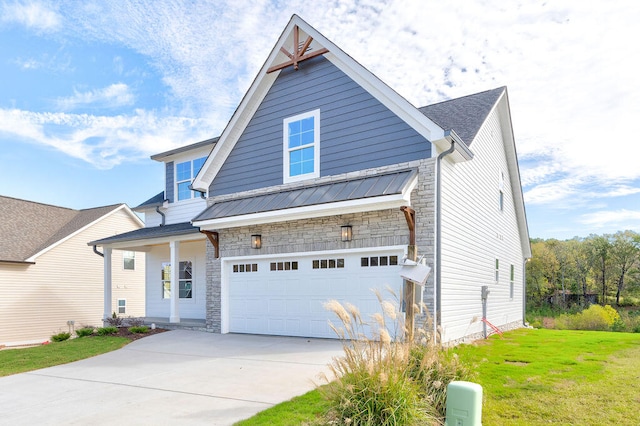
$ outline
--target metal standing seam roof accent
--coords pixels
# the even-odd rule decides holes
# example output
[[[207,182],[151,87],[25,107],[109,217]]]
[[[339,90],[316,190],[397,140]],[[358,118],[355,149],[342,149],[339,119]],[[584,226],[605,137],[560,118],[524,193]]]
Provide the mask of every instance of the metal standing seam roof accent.
[[[193,222],[236,216],[324,204],[390,195],[401,194],[418,172],[413,169],[395,172],[368,176],[283,191],[218,202],[210,206],[196,217]]]

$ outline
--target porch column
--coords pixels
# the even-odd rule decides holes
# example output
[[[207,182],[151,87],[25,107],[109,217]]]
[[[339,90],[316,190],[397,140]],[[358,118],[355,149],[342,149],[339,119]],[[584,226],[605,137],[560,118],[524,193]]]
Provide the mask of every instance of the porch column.
[[[112,249],[105,247],[103,251],[104,271],[104,311],[103,320],[110,318],[112,314]]]
[[[180,254],[179,256],[180,242],[178,241],[170,241],[170,246],[171,279],[170,315],[169,319],[170,323],[180,323],[179,306],[179,262]]]

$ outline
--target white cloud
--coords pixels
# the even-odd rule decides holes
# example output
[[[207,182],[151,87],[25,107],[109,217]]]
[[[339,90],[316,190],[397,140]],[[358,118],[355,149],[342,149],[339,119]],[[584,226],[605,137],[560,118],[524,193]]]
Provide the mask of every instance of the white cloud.
[[[640,210],[635,210],[619,209],[621,210],[609,211],[600,211],[580,216],[579,222],[590,227],[590,229],[633,230],[640,229]]]
[[[35,1],[25,1],[21,2],[5,3],[2,7],[2,12],[0,20],[11,23],[16,23],[39,32],[48,32],[56,30],[60,28],[63,19],[51,5]]]
[[[127,116],[121,115],[109,117],[84,114],[50,113],[38,113],[13,109],[0,109],[0,134],[4,133],[28,142],[54,147],[68,155],[85,161],[98,168],[107,169],[126,161],[139,160],[155,153],[164,151],[186,143],[199,141],[210,137],[211,130],[207,123],[197,119],[173,116],[159,116],[155,113],[138,110],[133,115]]]
[[[74,91],[74,95],[69,97],[60,98],[55,101],[57,108],[64,111],[72,110],[84,106],[94,106],[106,108],[112,108],[133,105],[135,101],[135,97],[126,84],[122,83],[116,83],[101,89],[92,90],[84,92]]]
[[[291,15],[295,12],[415,105],[419,106],[504,85],[508,86],[515,134],[528,203],[563,202],[569,204],[573,198],[590,196],[589,186],[603,186],[606,192],[639,179],[640,172],[634,152],[635,142],[626,135],[640,101],[640,83],[632,64],[640,61],[640,52],[635,45],[640,33],[636,20],[640,13],[640,1],[544,2],[526,0],[511,6],[500,0],[453,2],[429,0],[337,0],[329,2],[246,0],[227,0],[192,2],[125,0],[114,2],[61,1],[55,8],[39,6],[53,14],[48,28],[56,28],[68,37],[125,46],[146,57],[169,88],[175,110],[169,116],[195,117],[213,129],[206,137],[216,136],[223,128],[255,76]],[[66,99],[72,106],[90,98],[99,98],[101,93],[90,91]],[[64,16],[66,25],[55,27],[60,15]],[[26,10],[28,5],[43,3],[12,3]]]

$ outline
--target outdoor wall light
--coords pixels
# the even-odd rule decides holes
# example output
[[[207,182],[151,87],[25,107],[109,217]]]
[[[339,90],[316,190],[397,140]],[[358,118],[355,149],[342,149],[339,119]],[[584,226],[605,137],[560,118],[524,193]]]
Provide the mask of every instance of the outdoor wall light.
[[[341,227],[341,239],[343,242],[347,242],[352,240],[352,226],[348,225]]]
[[[259,234],[253,234],[255,235],[251,235],[251,247],[255,249],[260,249],[262,244],[261,243],[261,235]]]

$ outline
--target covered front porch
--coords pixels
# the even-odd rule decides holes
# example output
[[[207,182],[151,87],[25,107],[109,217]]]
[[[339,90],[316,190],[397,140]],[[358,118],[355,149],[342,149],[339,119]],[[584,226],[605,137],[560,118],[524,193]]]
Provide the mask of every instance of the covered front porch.
[[[206,329],[206,236],[188,222],[146,228],[91,242],[97,252],[97,247],[102,247],[104,263],[104,306],[103,321],[112,316],[112,255],[114,250],[119,250],[145,253],[145,324],[154,324],[158,327],[170,329]]]

